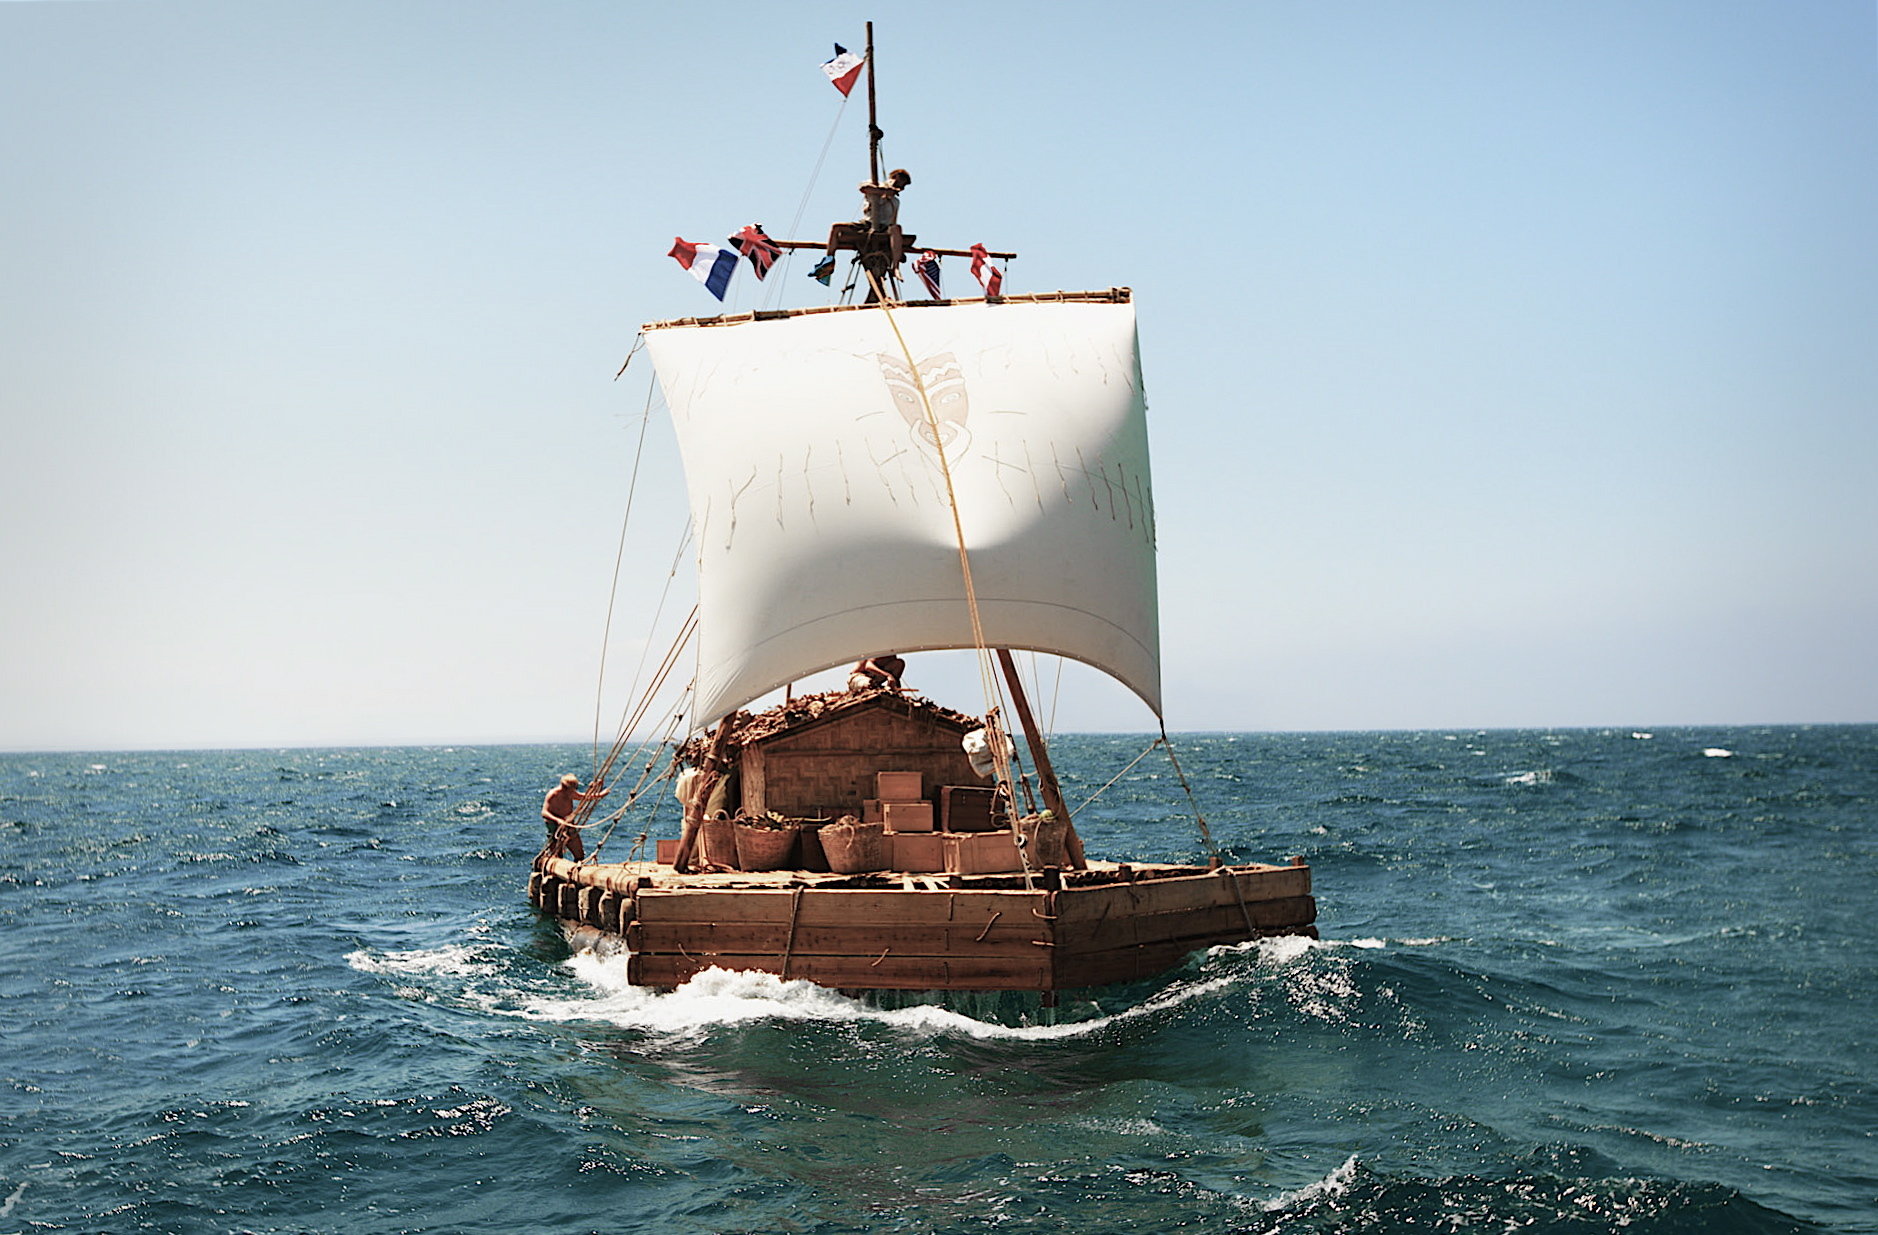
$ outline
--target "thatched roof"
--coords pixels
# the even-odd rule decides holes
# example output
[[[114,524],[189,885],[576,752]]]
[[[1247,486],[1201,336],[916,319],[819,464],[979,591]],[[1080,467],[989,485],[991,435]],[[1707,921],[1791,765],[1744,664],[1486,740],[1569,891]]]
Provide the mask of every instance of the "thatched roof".
[[[735,713],[735,724],[729,746],[731,759],[739,748],[833,721],[849,714],[884,704],[908,716],[925,716],[962,733],[982,726],[982,719],[942,706],[916,694],[876,687],[859,693],[842,690],[801,695],[758,713]],[[710,742],[706,734],[692,737],[679,752],[680,761],[694,762],[702,757]]]

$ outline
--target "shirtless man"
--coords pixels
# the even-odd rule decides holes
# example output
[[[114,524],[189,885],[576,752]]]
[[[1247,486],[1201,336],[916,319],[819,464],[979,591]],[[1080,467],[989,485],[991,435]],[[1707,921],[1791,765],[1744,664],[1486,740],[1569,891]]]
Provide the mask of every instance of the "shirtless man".
[[[548,836],[548,850],[551,856],[561,856],[564,852],[577,862],[584,859],[584,847],[579,830],[571,823],[578,802],[598,800],[611,792],[602,786],[587,792],[580,791],[578,778],[571,773],[562,777],[558,785],[547,794],[542,807],[542,817]]]
[[[902,689],[901,679],[905,669],[905,660],[890,652],[884,656],[863,659],[851,670],[848,686],[849,692],[860,693],[871,688]]]

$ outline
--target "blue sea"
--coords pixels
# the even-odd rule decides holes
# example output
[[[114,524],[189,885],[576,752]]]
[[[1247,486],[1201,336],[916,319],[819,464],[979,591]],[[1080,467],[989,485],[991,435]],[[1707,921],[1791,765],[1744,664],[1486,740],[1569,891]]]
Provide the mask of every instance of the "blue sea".
[[[672,993],[627,987],[620,959],[574,954],[523,898],[542,794],[561,771],[587,772],[585,746],[0,755],[0,1232],[1167,1232],[1878,1232],[1878,726],[1183,736],[1176,747],[1208,828],[1231,858],[1311,861],[1324,937],[1212,949],[1158,980],[1069,1000],[1053,1016],[1000,1005],[884,1006],[765,976],[711,973]],[[1157,752],[1079,813],[1091,853],[1112,858],[1193,860],[1204,852],[1177,778]],[[1123,771],[1147,739],[1079,736],[1054,749],[1073,804]]]

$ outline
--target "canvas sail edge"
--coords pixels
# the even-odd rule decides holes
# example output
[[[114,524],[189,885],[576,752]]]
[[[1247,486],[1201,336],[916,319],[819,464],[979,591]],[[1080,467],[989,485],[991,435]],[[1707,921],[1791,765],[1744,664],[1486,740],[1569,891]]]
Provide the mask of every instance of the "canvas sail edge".
[[[1100,293],[1086,298],[1042,297],[1000,304],[978,300],[918,307],[852,306],[847,313],[746,317],[734,331],[651,331],[647,344],[677,432],[698,540],[701,632],[698,716],[718,717],[778,686],[872,651],[1001,646],[1049,652],[1088,664],[1122,682],[1159,714],[1160,694],[1152,487],[1133,307],[1129,298]],[[967,624],[953,499],[986,621],[980,633]]]

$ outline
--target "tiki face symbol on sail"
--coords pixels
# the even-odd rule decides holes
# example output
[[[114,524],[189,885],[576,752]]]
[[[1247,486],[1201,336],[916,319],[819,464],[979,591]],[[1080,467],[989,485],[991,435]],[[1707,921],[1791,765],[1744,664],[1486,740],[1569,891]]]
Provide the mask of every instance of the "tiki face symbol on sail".
[[[918,362],[917,378],[903,356],[884,353],[876,353],[884,379],[895,406],[907,424],[916,443],[925,449],[945,448],[949,456],[963,451],[971,442],[966,422],[970,403],[962,367],[952,352],[929,356]],[[926,398],[923,403],[919,389],[923,384]],[[927,413],[927,402],[932,410],[930,420]]]

